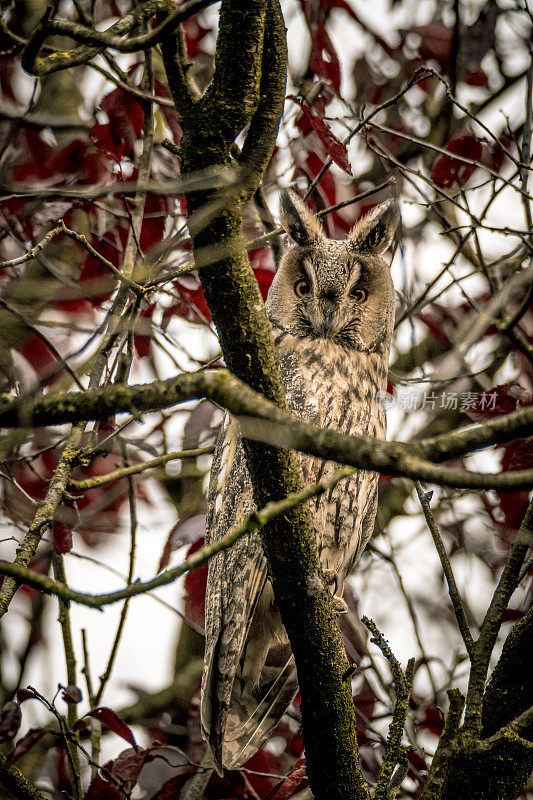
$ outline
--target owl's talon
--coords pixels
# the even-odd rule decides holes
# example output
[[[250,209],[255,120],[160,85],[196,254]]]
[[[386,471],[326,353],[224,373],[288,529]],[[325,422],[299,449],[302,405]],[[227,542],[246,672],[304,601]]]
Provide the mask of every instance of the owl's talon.
[[[345,615],[348,611],[348,607],[346,603],[343,598],[337,595],[333,595],[333,605],[335,612],[339,615]]]
[[[328,585],[335,584],[335,592],[337,591],[339,582],[338,574],[336,570],[331,569],[323,569],[323,575],[325,583]]]
[[[327,585],[334,585],[333,596],[333,606],[337,615],[342,615],[348,612],[348,606],[342,597],[343,587],[343,583],[340,587],[340,593],[338,589],[340,584],[338,572],[332,569],[323,569],[324,580]]]

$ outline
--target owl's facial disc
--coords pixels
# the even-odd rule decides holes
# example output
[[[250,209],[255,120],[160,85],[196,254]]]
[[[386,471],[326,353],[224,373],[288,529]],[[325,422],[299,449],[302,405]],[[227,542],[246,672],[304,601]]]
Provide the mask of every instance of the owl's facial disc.
[[[311,246],[296,246],[285,255],[269,292],[267,310],[271,321],[279,328],[304,341],[320,341],[340,347],[346,351],[375,351],[385,347],[390,338],[393,315],[394,292],[389,268],[381,256],[367,253],[358,253],[349,243],[325,239]]]
[[[346,346],[348,342],[342,333],[349,321],[352,334],[361,314],[358,306],[362,306],[368,298],[368,291],[365,286],[360,263],[341,246],[335,247],[330,242],[327,255],[327,260],[320,257],[320,253],[314,253],[314,257],[302,259],[296,266],[297,278],[293,285],[295,308],[295,319],[303,335],[332,340]]]

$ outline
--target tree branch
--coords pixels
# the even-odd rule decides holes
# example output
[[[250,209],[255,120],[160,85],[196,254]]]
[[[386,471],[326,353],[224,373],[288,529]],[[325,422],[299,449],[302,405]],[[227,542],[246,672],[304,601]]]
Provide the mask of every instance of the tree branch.
[[[244,435],[280,447],[286,447],[356,467],[452,486],[483,489],[492,488],[518,489],[529,488],[533,485],[532,470],[512,472],[496,475],[438,466],[427,459],[442,462],[494,444],[531,434],[533,427],[533,407],[528,407],[485,423],[413,443],[383,442],[368,436],[349,436],[333,430],[321,429],[296,417],[272,403],[228,372],[219,370],[183,374],[171,379],[127,387],[114,385],[78,393],[49,394],[42,398],[17,398],[7,395],[0,396],[0,427],[39,427],[84,419],[105,419],[112,414],[126,412],[136,414],[163,409],[191,399],[207,398],[225,407],[239,419]]]
[[[430,507],[430,501],[432,493],[425,494],[419,481],[415,481],[415,488],[421,504],[422,510],[435,545],[447,583],[450,597],[460,632],[468,654],[472,659],[474,648],[474,641],[471,634],[461,598],[455,580],[454,574],[436,522]]]
[[[174,5],[168,0],[147,0],[129,14],[119,20],[106,31],[98,31],[81,24],[51,18],[54,11],[54,5],[49,6],[30,38],[22,54],[22,66],[31,75],[42,76],[86,63],[109,47],[123,53],[131,53],[146,50],[161,42],[175,31],[179,24],[215,2],[215,0],[189,0],[173,11]],[[47,37],[55,34],[66,35],[85,44],[70,51],[64,52],[54,52],[44,57],[39,54]],[[170,12],[161,24],[153,31],[125,40],[121,37],[162,10]]]
[[[345,467],[336,471],[330,480],[317,483],[297,493],[290,494],[281,501],[272,501],[261,510],[248,515],[243,523],[213,543],[203,546],[177,566],[167,570],[149,581],[136,581],[118,591],[97,595],[74,591],[64,583],[50,578],[46,575],[28,569],[17,562],[13,563],[0,561],[0,573],[9,576],[17,585],[27,584],[67,601],[71,601],[90,607],[100,609],[105,606],[140,594],[144,594],[156,588],[173,582],[186,572],[196,569],[218,553],[230,547],[242,537],[255,533],[277,517],[285,515],[292,509],[319,495],[333,487],[341,480],[353,475],[354,469]]]
[[[405,676],[390,647],[373,621],[366,617],[362,617],[362,621],[372,634],[371,642],[377,645],[389,663],[396,686],[396,700],[392,720],[390,724],[384,756],[378,777],[378,781],[371,800],[388,800],[394,769],[400,763],[401,744],[405,722],[407,717],[409,698],[413,680],[414,658],[409,660]]]
[[[521,567],[527,552],[533,541],[533,499],[529,505],[506,562],[503,571],[480,629],[480,634],[475,646],[468,687],[465,726],[466,731],[477,735],[481,734],[483,695],[485,682],[491,655],[501,626],[503,614],[516,587]]]
[[[0,752],[0,783],[19,800],[46,800],[43,794],[36,789],[25,777],[21,771],[14,765],[9,763],[8,759]]]
[[[24,570],[34,555],[43,535],[51,523],[57,509],[61,503],[68,478],[76,460],[84,428],[84,423],[79,423],[73,428],[48,487],[44,500],[39,503],[34,519],[21,545],[17,548],[14,565],[18,568]],[[6,577],[0,589],[0,618],[6,613],[17,588],[17,583],[13,577]]]
[[[70,479],[68,482],[68,488],[74,492],[81,491],[85,491],[108,484],[113,482],[145,471],[165,464],[173,460],[192,458],[213,453],[214,445],[204,447],[190,450],[177,451],[165,454],[141,463],[128,466],[107,473],[83,480],[74,480]]]

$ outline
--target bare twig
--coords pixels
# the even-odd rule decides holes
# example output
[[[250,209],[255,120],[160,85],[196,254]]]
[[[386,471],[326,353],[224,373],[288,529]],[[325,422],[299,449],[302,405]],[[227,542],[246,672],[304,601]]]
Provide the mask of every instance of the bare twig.
[[[451,565],[436,522],[430,507],[430,501],[432,492],[426,494],[421,485],[417,480],[415,484],[416,491],[420,501],[425,518],[436,548],[447,583],[450,597],[460,632],[468,654],[472,658],[474,650],[474,641],[471,634],[462,601],[455,579]]]
[[[272,519],[323,493],[354,472],[354,468],[341,468],[334,473],[331,479],[313,485],[300,492],[289,495],[281,501],[273,501],[260,510],[249,515],[242,524],[230,531],[218,540],[201,548],[176,567],[167,570],[149,581],[136,581],[122,590],[102,595],[93,595],[75,591],[39,573],[23,568],[17,563],[0,562],[0,574],[12,576],[19,583],[26,583],[44,591],[89,607],[98,608],[144,593],[173,582],[183,574],[200,566],[219,552],[227,549],[244,536],[253,534],[263,527]]]
[[[115,635],[106,667],[100,679],[99,687],[94,700],[95,706],[99,706],[102,698],[105,687],[110,677],[118,650],[128,611],[130,598],[126,598],[124,601]],[[130,510],[130,544],[129,563],[127,579],[127,586],[131,586],[133,579],[135,564],[136,543],[137,529],[137,518],[135,484],[131,475],[128,478],[128,491]],[[126,468],[130,465],[126,445],[122,439],[121,444]]]
[[[478,735],[481,728],[481,718],[484,686],[491,656],[501,625],[504,612],[515,589],[526,554],[533,541],[533,500],[529,505],[506,562],[501,576],[481,625],[479,637],[476,643],[473,655],[466,703],[467,708],[464,730]]]
[[[214,449],[214,445],[208,446],[191,450],[177,451],[162,455],[141,463],[123,467],[108,473],[83,480],[69,480],[68,487],[75,492],[80,491],[84,491],[105,485],[113,482],[145,471],[165,464],[174,460],[190,458],[195,458],[199,456],[211,454]]]
[[[59,622],[61,627],[67,674],[67,684],[74,687],[77,683],[76,660],[72,637],[69,608],[69,602],[58,596],[59,608]],[[71,781],[75,800],[81,800],[83,794],[81,786],[79,757],[76,745],[67,739],[66,744],[72,769]],[[62,555],[56,549],[52,556],[55,580],[67,587],[67,585]],[[77,712],[75,703],[68,703],[67,712],[68,726],[71,732],[77,719]]]
[[[389,800],[394,769],[400,763],[401,742],[408,709],[409,695],[412,684],[415,658],[409,660],[405,675],[400,665],[383,636],[373,621],[366,617],[362,617],[362,621],[372,634],[371,641],[377,645],[389,663],[395,682],[397,695],[392,720],[390,724],[385,751],[376,786],[371,800]]]

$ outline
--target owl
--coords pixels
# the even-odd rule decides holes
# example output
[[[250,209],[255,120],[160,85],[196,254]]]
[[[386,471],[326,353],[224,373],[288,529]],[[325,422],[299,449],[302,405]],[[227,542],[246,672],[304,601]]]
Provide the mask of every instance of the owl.
[[[386,389],[388,359],[394,321],[395,296],[390,270],[383,257],[394,235],[400,217],[394,200],[385,201],[357,223],[345,241],[330,240],[323,232],[320,222],[296,194],[287,190],[281,197],[281,224],[296,245],[283,256],[265,302],[290,410],[307,421],[348,434],[362,434],[385,438],[386,419],[377,394]],[[259,536],[255,533],[210,560],[206,596],[206,649],[202,682],[201,723],[216,769],[237,768],[251,757],[271,733],[297,692],[296,670],[289,642],[276,605]],[[372,533],[376,512],[378,475],[372,471],[358,470],[352,477],[309,502],[324,576],[334,594],[334,606],[340,614],[346,608],[341,596],[344,579],[358,561]],[[213,542],[243,521],[255,508],[237,421],[226,414],[215,451],[208,498],[207,541]],[[316,457],[300,455],[303,475],[307,485],[329,478],[339,465]]]

